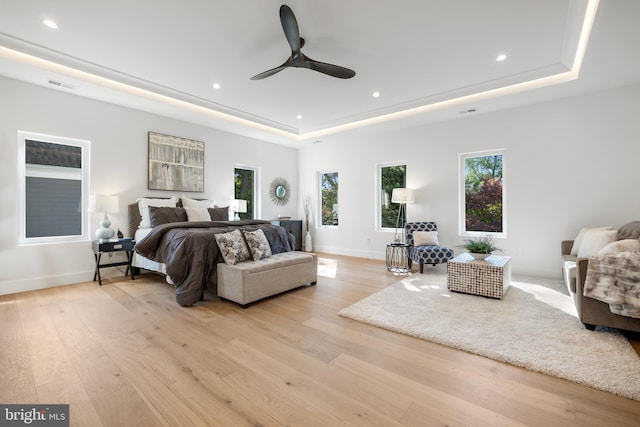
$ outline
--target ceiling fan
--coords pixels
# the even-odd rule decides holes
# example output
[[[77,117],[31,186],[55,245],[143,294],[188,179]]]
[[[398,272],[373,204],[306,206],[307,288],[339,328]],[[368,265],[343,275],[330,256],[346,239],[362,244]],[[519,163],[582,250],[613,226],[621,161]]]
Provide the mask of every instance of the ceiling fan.
[[[251,80],[259,80],[273,75],[287,68],[292,67],[305,68],[320,72],[335,77],[345,79],[351,78],[355,76],[355,71],[339,66],[313,60],[302,53],[301,49],[304,45],[304,40],[300,36],[297,21],[293,12],[287,5],[280,6],[280,18],[284,33],[291,49],[291,55],[282,65],[251,77]]]

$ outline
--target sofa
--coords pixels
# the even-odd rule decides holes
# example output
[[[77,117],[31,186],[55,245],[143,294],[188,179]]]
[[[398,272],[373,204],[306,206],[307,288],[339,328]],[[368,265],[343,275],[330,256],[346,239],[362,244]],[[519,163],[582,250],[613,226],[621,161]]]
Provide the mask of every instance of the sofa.
[[[562,240],[561,245],[562,271],[563,279],[573,299],[579,319],[587,329],[592,330],[597,326],[603,326],[636,332],[640,332],[640,318],[629,317],[613,313],[608,303],[583,295],[589,267],[589,260],[595,257],[601,258],[619,251],[631,250],[635,251],[640,249],[640,241],[636,242],[640,237],[640,221],[633,221],[615,230],[611,227],[583,228],[574,240]]]

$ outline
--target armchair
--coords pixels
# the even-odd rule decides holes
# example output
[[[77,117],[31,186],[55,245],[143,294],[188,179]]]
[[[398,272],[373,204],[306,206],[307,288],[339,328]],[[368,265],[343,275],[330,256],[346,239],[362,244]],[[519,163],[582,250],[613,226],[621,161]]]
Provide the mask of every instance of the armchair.
[[[406,244],[409,246],[408,251],[408,264],[410,269],[413,261],[418,262],[420,266],[420,273],[423,273],[425,263],[435,265],[439,263],[445,263],[454,257],[454,250],[440,245],[437,236],[437,227],[435,222],[413,222],[405,224],[405,230]]]

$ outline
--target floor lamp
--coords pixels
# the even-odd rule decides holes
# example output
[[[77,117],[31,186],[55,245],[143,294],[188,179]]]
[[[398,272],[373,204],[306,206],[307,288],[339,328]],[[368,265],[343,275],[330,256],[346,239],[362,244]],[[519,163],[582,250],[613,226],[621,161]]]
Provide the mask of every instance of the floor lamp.
[[[406,188],[393,188],[392,193],[391,202],[400,204],[398,215],[396,223],[396,230],[394,236],[394,243],[399,243],[404,239],[400,236],[398,236],[398,232],[400,225],[400,221],[401,217],[403,218],[402,227],[404,229],[404,218],[406,218],[406,204],[410,203],[414,203],[414,193],[412,189]],[[405,234],[403,232],[402,236]]]

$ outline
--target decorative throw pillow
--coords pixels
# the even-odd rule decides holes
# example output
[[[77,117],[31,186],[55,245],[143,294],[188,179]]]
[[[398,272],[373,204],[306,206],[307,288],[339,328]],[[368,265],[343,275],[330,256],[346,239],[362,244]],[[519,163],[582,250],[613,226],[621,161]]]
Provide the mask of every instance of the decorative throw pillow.
[[[254,231],[243,231],[245,239],[254,261],[257,261],[263,258],[266,258],[272,255],[272,252],[268,241],[265,234],[262,229],[258,229]]]
[[[189,222],[206,221],[211,221],[211,217],[210,217],[208,209],[203,207],[185,207],[186,214]]]
[[[437,235],[438,231],[413,231],[414,246],[439,246],[438,238]]]
[[[226,264],[233,265],[251,258],[242,234],[240,230],[237,229],[233,231],[226,233],[215,234],[215,238]]]
[[[617,233],[617,230],[588,230],[585,234],[580,245],[577,256],[579,258],[589,258],[598,254],[600,250],[609,244],[615,241]]]
[[[640,252],[640,240],[631,238],[633,239],[627,239],[615,241],[607,245],[601,249],[598,253],[598,255],[610,254],[622,252]]]
[[[229,211],[228,206],[224,207],[213,207],[208,208],[209,216],[210,214],[210,219],[213,221],[225,221],[229,220]]]
[[[187,216],[186,212],[183,208],[175,207],[161,207],[149,206],[150,221],[151,227],[155,227],[159,225],[167,223],[182,222],[187,221]]]
[[[631,221],[618,229],[617,240],[634,239],[640,239],[640,221]]]
[[[139,198],[137,199],[139,211],[142,219],[140,223],[139,228],[150,228],[151,226],[149,209],[149,206],[162,207],[176,207],[179,200],[177,196],[173,196],[172,198],[166,199]]]
[[[610,226],[605,226],[601,227],[597,227],[593,228],[585,227],[580,230],[574,241],[570,254],[576,256],[577,256],[580,246],[585,235],[588,231],[593,230],[610,230],[613,228]]]
[[[207,208],[212,207],[214,206],[214,202],[210,200],[197,200],[189,198],[185,196],[181,196],[181,200],[183,207],[188,208]]]

